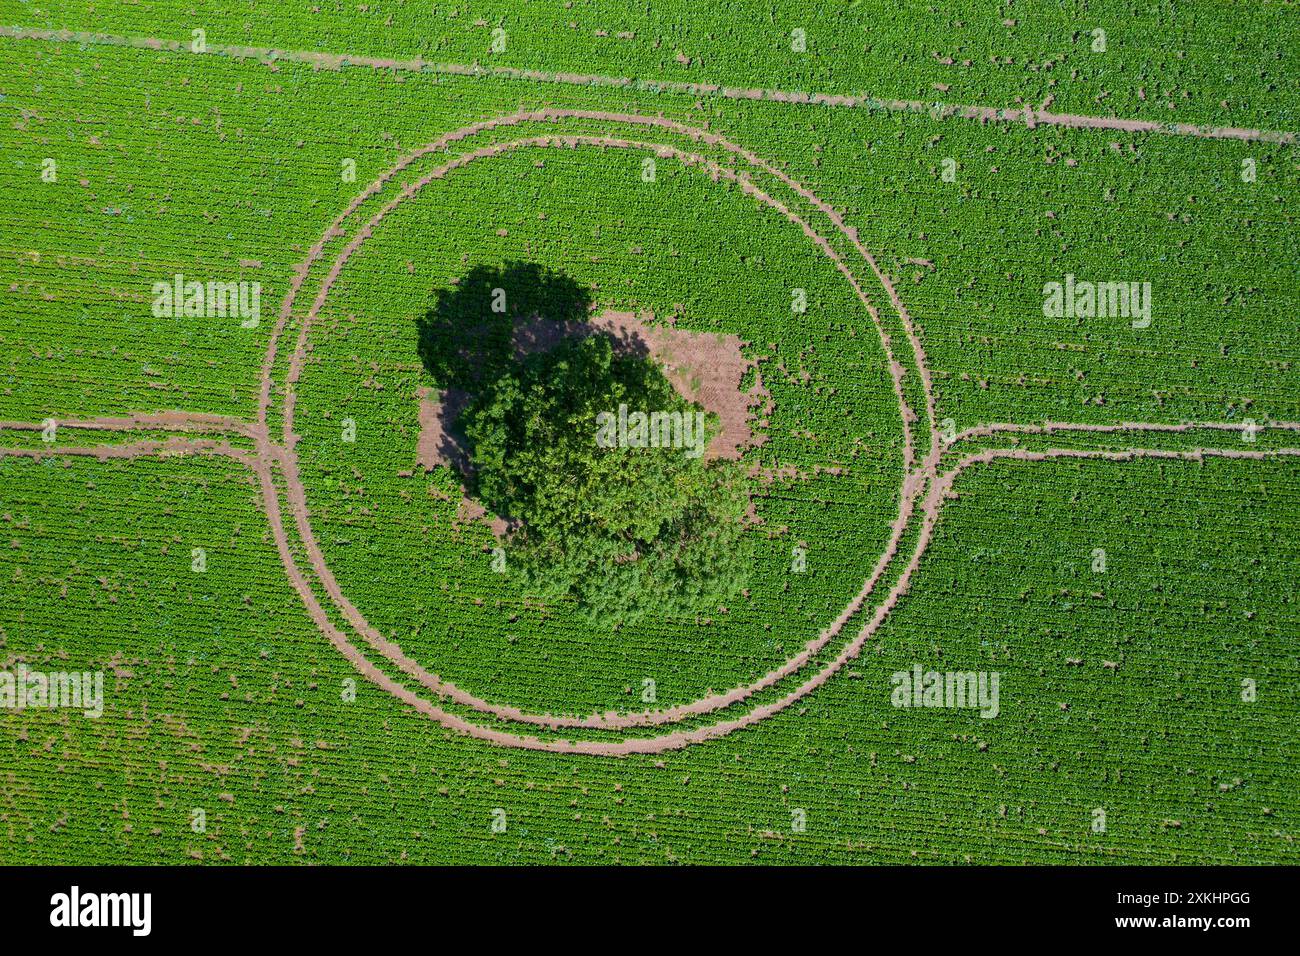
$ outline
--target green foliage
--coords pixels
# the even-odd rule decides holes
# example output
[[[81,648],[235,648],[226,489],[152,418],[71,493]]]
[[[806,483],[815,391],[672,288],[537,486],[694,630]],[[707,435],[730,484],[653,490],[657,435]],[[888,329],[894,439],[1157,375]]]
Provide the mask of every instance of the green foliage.
[[[610,339],[598,335],[564,342],[549,352],[531,355],[487,387],[464,414],[464,429],[472,447],[476,494],[488,507],[517,524],[509,539],[511,563],[524,571],[531,587],[546,600],[572,596],[590,619],[605,622],[633,621],[650,612],[672,615],[709,612],[740,592],[747,579],[753,555],[741,523],[748,503],[743,472],[735,462],[708,463],[691,448],[603,447],[597,442],[598,416],[621,407],[694,416],[696,409],[679,396],[657,366],[644,357],[616,353]],[[701,436],[701,449],[716,426]]]
[[[0,759],[7,783],[2,863],[545,863],[1272,863],[1292,861],[1300,816],[1296,753],[1298,472],[1292,461],[1005,462],[964,472],[908,591],[862,653],[801,703],[724,738],[651,757],[609,761],[503,748],[448,731],[369,682],[325,641],[285,577],[248,474],[227,462],[197,457],[118,461],[0,458],[1,668],[107,669],[105,717],[8,712]],[[1291,130],[1298,83],[1277,73],[1295,36],[1284,9],[1203,5],[1173,23],[1165,6],[1093,5],[1088,23],[1049,7],[989,18],[973,4],[914,14],[906,32],[860,28],[878,4],[845,4],[832,34],[789,3],[771,17],[694,22],[670,8],[638,18],[577,6],[554,24],[508,0],[429,30],[427,11],[310,11],[256,1],[257,16],[208,9],[197,24],[174,3],[93,8],[78,1],[15,11],[6,22],[179,39],[206,25],[210,41],[472,63],[504,15],[511,42],[488,65],[647,77],[618,88],[350,67],[27,40],[0,40],[6,209],[0,419],[24,421],[171,409],[252,417],[273,310],[309,247],[364,186],[419,144],[484,117],[547,105],[661,116],[711,128],[772,162],[836,207],[892,276],[926,347],[940,421],[1162,422],[1300,418],[1294,302],[1294,146],[936,118],[932,114],[675,94],[660,79],[836,92]],[[635,150],[524,149],[460,168],[387,219],[349,263],[312,332],[308,366],[295,388],[297,445],[319,543],[348,598],[419,663],[485,698],[555,715],[645,709],[629,690],[649,675],[665,708],[767,673],[827,624],[869,572],[894,515],[899,435],[887,366],[863,309],[802,233],[734,187],[664,161],[646,184]],[[666,607],[740,545],[759,551],[746,597],[712,620],[647,619],[604,640],[567,606],[521,607],[519,539],[507,575],[488,570],[489,529],[462,517],[458,476],[413,468],[421,384],[480,394],[512,363],[509,318],[583,319],[587,304],[530,270],[469,266],[524,258],[563,267],[606,308],[650,312],[686,330],[740,335],[767,398],[751,451],[762,531],[701,539],[652,600]],[[1153,280],[1159,313],[1154,324],[1043,321],[1042,283],[1064,277]],[[264,282],[261,326],[147,315],[149,284],[177,274]],[[892,708],[890,673],[937,664],[1001,672],[1002,714]],[[614,615],[601,601],[650,590],[647,561],[544,565],[552,586],[582,580],[591,614]],[[609,478],[601,512],[631,536],[684,498],[676,486]],[[540,442],[528,471],[540,482],[563,474],[561,450]],[[1185,450],[1225,437],[1188,432],[1140,441]],[[705,516],[728,490],[718,474],[689,501]],[[998,442],[1038,450],[1084,442],[1063,434]],[[4,431],[0,443],[43,449],[40,433]],[[489,142],[475,137],[425,159],[431,165]],[[166,437],[79,431],[79,443]],[[543,130],[623,133],[594,119]],[[789,27],[808,27],[808,53],[788,51]],[[697,467],[672,454],[623,467]],[[795,544],[808,546],[808,573],[788,572]],[[545,503],[571,503],[573,488],[556,479]],[[790,289],[807,289],[808,313],[791,317]],[[1088,49],[1095,25],[1109,29],[1107,53]],[[358,215],[362,223],[402,185],[395,182]],[[58,183],[37,178],[44,157],[59,162]],[[1095,807],[1110,815],[1105,835],[1087,827]],[[791,809],[806,810],[807,831],[789,833]],[[488,828],[495,807],[509,813],[508,833]],[[507,290],[508,314],[490,312],[495,288]],[[208,809],[207,833],[189,827],[194,807]],[[190,570],[193,547],[208,552],[207,572]],[[357,442],[339,440],[344,418],[360,426]],[[340,179],[341,159],[356,159],[356,181]]]

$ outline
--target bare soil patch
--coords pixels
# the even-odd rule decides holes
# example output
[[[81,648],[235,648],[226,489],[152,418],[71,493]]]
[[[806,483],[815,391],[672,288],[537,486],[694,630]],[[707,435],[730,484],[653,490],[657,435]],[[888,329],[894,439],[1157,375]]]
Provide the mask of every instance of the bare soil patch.
[[[722,428],[705,450],[706,459],[739,459],[746,449],[763,444],[765,436],[755,435],[751,423],[756,409],[763,407],[770,398],[757,373],[749,390],[740,388],[746,374],[755,363],[741,353],[745,343],[738,336],[680,330],[669,325],[652,325],[650,316],[607,310],[585,322],[549,320],[538,316],[515,324],[512,337],[516,358],[547,351],[564,341],[601,333],[611,339],[617,352],[653,358],[680,394],[718,417]],[[456,425],[471,396],[459,389],[447,389],[439,393],[426,387],[420,390],[418,464],[426,471],[445,465],[465,477],[471,468],[464,438]]]
[[[601,333],[611,339],[617,352],[651,358],[658,363],[679,394],[718,417],[722,428],[706,448],[705,459],[739,459],[747,448],[760,446],[767,437],[754,434],[751,424],[756,409],[766,410],[770,397],[757,372],[748,391],[740,388],[747,372],[755,363],[741,353],[746,343],[736,336],[680,330],[669,325],[651,325],[652,316],[606,309],[586,322],[552,320],[536,316],[515,324],[511,339],[516,358],[548,351],[564,341]],[[472,397],[468,392],[454,387],[438,391],[426,386],[418,390],[420,431],[417,446],[417,466],[427,472],[444,465],[466,481],[473,472],[467,442],[457,423]],[[475,521],[487,521],[496,537],[502,539],[511,528],[503,518],[491,514],[462,490],[464,496],[457,510],[456,527]]]

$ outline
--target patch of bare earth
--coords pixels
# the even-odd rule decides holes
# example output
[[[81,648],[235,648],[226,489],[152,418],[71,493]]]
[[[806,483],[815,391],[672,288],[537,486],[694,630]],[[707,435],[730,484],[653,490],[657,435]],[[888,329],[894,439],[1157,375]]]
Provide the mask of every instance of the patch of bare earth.
[[[683,330],[667,325],[651,325],[652,316],[608,309],[585,322],[551,320],[537,317],[517,323],[512,336],[517,358],[549,350],[566,340],[600,333],[612,339],[616,352],[651,358],[659,364],[665,375],[682,396],[718,418],[721,428],[705,450],[705,459],[739,459],[746,449],[762,445],[767,436],[755,435],[752,425],[757,410],[767,411],[770,398],[757,373],[749,390],[742,390],[742,382],[755,363],[742,354],[745,343],[737,336]],[[471,397],[460,389],[435,390],[425,387],[418,390],[420,432],[417,447],[417,465],[426,472],[443,465],[465,479],[471,470],[467,446],[456,423]],[[509,529],[504,519],[489,515],[483,507],[466,496],[458,509],[457,524],[486,518],[498,538]]]

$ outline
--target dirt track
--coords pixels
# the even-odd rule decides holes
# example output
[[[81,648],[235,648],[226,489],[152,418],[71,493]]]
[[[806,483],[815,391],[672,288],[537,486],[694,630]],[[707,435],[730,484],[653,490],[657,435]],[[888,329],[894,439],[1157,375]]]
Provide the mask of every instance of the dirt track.
[[[1300,455],[1300,447],[1263,451],[1205,448],[1181,452],[1134,448],[1119,451],[995,449],[969,454],[949,471],[939,472],[944,448],[936,431],[932,381],[914,324],[889,280],[839,215],[798,183],[749,152],[714,134],[657,117],[575,111],[547,110],[498,118],[457,130],[408,156],[364,190],[338,217],[297,268],[264,357],[256,423],[196,413],[172,412],[59,422],[59,426],[125,432],[154,429],[235,434],[255,441],[253,455],[219,441],[187,438],[90,447],[0,448],[0,456],[43,457],[67,454],[119,459],[162,454],[222,454],[246,464],[259,478],[261,503],[290,581],[320,630],[368,679],[449,728],[502,745],[563,752],[609,755],[662,752],[729,733],[779,712],[824,683],[860,651],[908,589],[957,476],[969,466],[1002,458],[1031,462],[1072,456],[1120,461],[1154,457],[1196,460],[1211,456],[1252,459]],[[595,714],[583,717],[526,713],[518,708],[492,705],[427,672],[369,624],[341,592],[312,531],[305,489],[298,472],[293,426],[295,386],[302,372],[312,322],[349,259],[386,215],[425,186],[472,161],[524,146],[574,147],[585,145],[652,150],[729,180],[800,227],[845,277],[869,314],[887,354],[903,424],[905,476],[899,492],[899,510],[887,544],[859,593],[836,620],[794,657],[751,684],[661,711]],[[864,289],[831,244],[798,215],[741,174],[674,147],[608,136],[535,136],[485,147],[457,156],[400,191],[400,195],[378,211],[335,258],[302,321],[286,378],[281,443],[272,442],[267,427],[275,391],[273,377],[279,341],[293,316],[295,298],[330,239],[341,237],[343,225],[360,204],[415,160],[490,128],[571,116],[667,129],[731,152],[773,176],[826,215],[868,263],[900,317],[920,372],[930,436],[926,457],[917,465],[911,426],[918,418],[907,405],[902,384],[904,368],[894,357],[889,336]],[[733,706],[803,669],[868,601],[894,562],[916,512],[921,512],[921,524],[915,549],[896,581],[857,636],[830,662],[792,691],[737,718],[693,730],[619,741],[541,739],[480,725],[438,707],[385,675],[330,621],[305,572],[295,562],[274,477],[280,468],[289,508],[314,576],[364,641],[427,689],[484,715],[555,729],[617,730],[663,725]],[[1060,431],[1129,432],[1241,428],[1220,422],[1203,424],[1122,423],[1117,425],[996,423],[966,430],[960,440],[1006,432],[1049,433]],[[39,430],[43,424],[7,422],[0,429]],[[1299,423],[1268,423],[1259,427],[1300,430]]]
[[[1222,127],[1057,113],[1028,106],[1012,109],[969,105],[757,88],[727,87],[714,84],[532,70],[507,67],[430,62],[418,57],[409,60],[322,52],[208,43],[204,55],[220,55],[272,65],[278,62],[296,62],[327,70],[358,68],[402,72],[422,72],[459,76],[486,76],[539,83],[665,91],[685,96],[768,101],[830,107],[928,114],[987,123],[1023,124],[1032,129],[1038,125],[1289,144],[1296,142],[1296,133],[1232,127]],[[191,55],[191,45],[180,41],[61,30],[0,26],[0,37],[166,51]]]
[[[283,419],[282,462],[291,510],[315,576],[351,625],[371,647],[431,691],[477,711],[513,721],[553,728],[619,729],[660,724],[694,714],[708,713],[746,698],[798,669],[839,632],[870,594],[902,538],[920,484],[913,481],[900,495],[899,512],[887,551],[861,591],[830,628],[808,644],[799,656],[753,685],[710,696],[673,710],[625,714],[607,713],[582,717],[527,713],[518,708],[488,703],[425,670],[373,627],[345,596],[330,571],[311,528],[305,493],[297,470],[294,433],[294,389],[304,365],[311,325],[348,260],[364,244],[382,219],[425,187],[471,162],[527,146],[571,148],[584,145],[652,151],[704,169],[713,177],[726,179],[781,213],[804,232],[835,264],[868,312],[888,358],[895,395],[904,424],[904,465],[909,471],[915,465],[911,424],[916,418],[904,398],[902,365],[894,358],[889,336],[868,296],[832,245],[785,205],[754,185],[749,178],[675,147],[614,137],[549,135],[529,137],[482,147],[451,159],[401,189],[400,194],[376,212],[334,260],[300,325],[294,352],[290,355]],[[934,406],[918,340],[896,292],[854,234],[828,205],[753,154],[715,134],[657,117],[570,110],[542,110],[508,115],[457,130],[414,152],[376,180],[335,220],[298,269],[285,300],[263,366],[264,379],[258,420],[268,420],[272,390],[268,377],[274,365],[278,342],[293,312],[293,302],[313,263],[319,260],[328,239],[339,236],[343,221],[362,201],[416,159],[491,128],[574,117],[667,129],[720,147],[777,176],[829,216],[862,253],[902,315],[912,349],[918,354],[928,413]],[[931,429],[931,457],[938,457],[938,436]]]

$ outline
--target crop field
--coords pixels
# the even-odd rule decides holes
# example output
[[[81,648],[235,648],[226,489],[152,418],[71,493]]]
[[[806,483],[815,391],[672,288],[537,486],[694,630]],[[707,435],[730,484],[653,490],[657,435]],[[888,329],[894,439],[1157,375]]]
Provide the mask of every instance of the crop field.
[[[826,4],[787,0],[706,15],[682,5],[601,2],[101,4],[0,0],[0,786],[0,864],[1300,864],[1300,160],[1300,18],[1287,3]],[[677,429],[637,445],[634,417],[670,414],[641,395],[671,395]],[[54,688],[83,676],[75,703]]]

